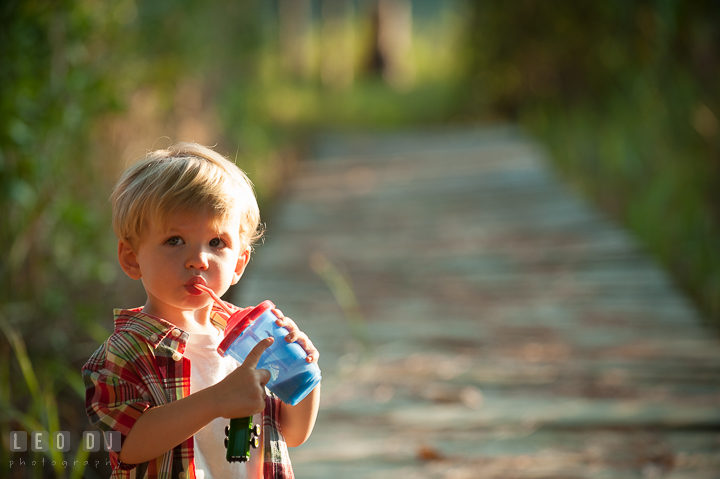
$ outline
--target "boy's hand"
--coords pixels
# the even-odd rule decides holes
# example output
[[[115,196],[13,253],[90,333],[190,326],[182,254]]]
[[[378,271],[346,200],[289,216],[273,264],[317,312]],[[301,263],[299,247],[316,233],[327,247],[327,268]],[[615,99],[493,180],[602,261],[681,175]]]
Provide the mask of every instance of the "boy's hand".
[[[283,315],[282,311],[274,308],[273,313],[279,318],[276,322],[277,325],[283,327],[289,331],[289,334],[284,338],[288,343],[297,342],[305,351],[307,355],[307,362],[310,363],[314,362],[317,363],[319,358],[319,351],[314,346],[312,342],[304,332],[300,331],[295,322],[291,319]]]
[[[266,395],[265,386],[271,378],[270,371],[263,369],[256,369],[262,353],[273,343],[274,339],[270,337],[259,342],[247,356],[244,362],[234,371],[214,386],[213,394],[217,402],[216,406],[219,415],[225,418],[237,418],[251,416],[265,409],[265,401]]]

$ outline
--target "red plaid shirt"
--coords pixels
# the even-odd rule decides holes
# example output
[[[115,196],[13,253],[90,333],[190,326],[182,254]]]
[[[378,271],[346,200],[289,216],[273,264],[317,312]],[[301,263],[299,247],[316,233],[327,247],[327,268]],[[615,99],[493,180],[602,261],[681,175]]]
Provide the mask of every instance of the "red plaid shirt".
[[[86,390],[86,411],[91,423],[104,431],[119,431],[124,441],[136,421],[146,409],[183,398],[190,394],[190,362],[184,355],[188,334],[166,321],[143,313],[138,308],[130,310],[115,310],[115,331],[92,356],[84,366],[82,372]],[[185,441],[156,459],[140,464],[126,464],[119,461],[118,453],[109,451],[113,471],[112,478],[162,478],[195,479],[193,436]],[[294,477],[286,444],[279,428],[280,399],[269,393],[264,413],[262,438],[264,442],[263,474],[265,479],[290,479]],[[211,320],[223,330],[226,324],[222,315],[214,311]]]

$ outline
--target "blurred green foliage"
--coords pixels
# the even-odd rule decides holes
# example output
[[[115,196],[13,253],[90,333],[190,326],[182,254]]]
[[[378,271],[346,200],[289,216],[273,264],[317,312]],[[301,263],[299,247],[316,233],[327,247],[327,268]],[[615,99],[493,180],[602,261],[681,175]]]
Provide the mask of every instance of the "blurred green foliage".
[[[716,324],[720,319],[720,97],[720,4],[712,1],[646,0],[593,2],[549,2],[488,0],[473,2],[471,26],[468,39],[468,88],[472,93],[471,110],[517,120],[546,143],[560,171],[635,232],[646,248],[667,266],[681,286],[691,293]]]
[[[29,428],[33,424],[41,430],[59,430],[57,401],[50,405],[44,398],[72,397],[71,401],[79,401],[82,393],[77,387],[78,377],[66,373],[79,351],[69,346],[88,339],[88,332],[78,334],[86,327],[97,329],[90,321],[95,312],[91,304],[77,301],[81,298],[103,293],[96,285],[105,285],[112,276],[103,224],[103,204],[97,201],[96,188],[104,183],[91,163],[88,132],[97,113],[115,108],[117,99],[107,61],[108,43],[122,26],[98,7],[76,5],[71,2],[31,2],[9,1],[2,4],[2,28],[0,32],[0,92],[0,208],[3,212],[0,239],[3,253],[0,271],[3,281],[0,291],[0,318],[7,341],[0,341],[1,375],[0,423],[3,440],[2,459],[7,460],[9,429]],[[48,472],[36,467],[30,474],[40,476]],[[108,32],[99,38],[95,33],[104,27]],[[17,380],[20,372],[26,381]]]
[[[66,459],[79,459],[76,453],[80,432],[89,428],[84,413],[84,391],[78,369],[110,331],[112,307],[139,300],[136,291],[120,286],[121,275],[115,261],[115,242],[110,225],[109,192],[126,158],[111,152],[110,124],[123,116],[137,90],[149,89],[156,93],[156,114],[172,132],[173,96],[182,78],[201,78],[219,62],[227,61],[236,72],[244,66],[244,52],[253,51],[253,18],[243,15],[254,8],[252,3],[218,2],[210,8],[198,0],[135,3],[131,0],[100,2],[80,0],[7,0],[0,7],[0,169],[0,245],[2,249],[0,300],[0,423],[2,464],[8,464],[9,430],[70,430],[75,444]],[[82,476],[83,466],[60,468],[58,460],[63,454],[50,452],[46,467],[17,468],[9,472],[17,477]],[[214,50],[210,42],[227,43],[224,51]],[[104,472],[88,468],[86,478]],[[39,460],[40,454],[30,454],[30,459]],[[54,470],[48,462],[57,461]]]

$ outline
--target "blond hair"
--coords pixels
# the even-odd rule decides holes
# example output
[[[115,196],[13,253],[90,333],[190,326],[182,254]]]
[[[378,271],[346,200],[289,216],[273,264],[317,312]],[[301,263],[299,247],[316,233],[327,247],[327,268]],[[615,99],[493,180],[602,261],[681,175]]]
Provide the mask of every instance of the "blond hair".
[[[240,237],[244,247],[251,247],[262,235],[259,210],[252,184],[244,172],[228,159],[211,149],[192,142],[180,142],[166,149],[153,151],[127,169],[116,184],[111,197],[113,212],[113,228],[117,238],[128,241],[133,248],[142,240],[142,234],[151,219],[166,224],[171,214],[179,212],[208,210],[217,224],[226,221],[235,212],[240,213]]]

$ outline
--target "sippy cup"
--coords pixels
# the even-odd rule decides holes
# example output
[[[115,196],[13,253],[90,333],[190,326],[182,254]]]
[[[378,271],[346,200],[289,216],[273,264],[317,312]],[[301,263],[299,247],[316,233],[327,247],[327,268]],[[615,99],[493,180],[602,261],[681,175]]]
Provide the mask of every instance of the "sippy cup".
[[[295,405],[307,396],[321,381],[321,373],[316,363],[307,363],[305,351],[297,343],[288,343],[283,339],[290,332],[274,323],[278,318],[270,311],[276,307],[271,301],[265,301],[254,308],[232,312],[213,290],[202,284],[195,284],[196,288],[209,294],[217,304],[230,315],[225,331],[225,337],[218,347],[218,353],[224,356],[228,354],[235,359],[242,363],[258,342],[272,335],[276,340],[262,354],[256,369],[268,369],[272,375],[267,387],[288,405]],[[231,419],[230,424],[225,430],[226,461],[231,462],[247,462],[250,457],[250,447],[258,448],[261,431],[260,424],[253,425],[251,417]]]
[[[276,341],[261,355],[257,368],[269,370],[272,376],[266,386],[285,403],[294,406],[307,396],[321,382],[321,372],[316,363],[306,362],[307,355],[301,346],[295,343],[287,343],[284,338],[289,332],[275,323],[278,319],[272,311],[276,306],[270,301],[264,301],[251,310],[238,311],[229,318],[225,333],[225,338],[218,347],[218,351],[222,356],[229,355],[238,361],[243,362],[251,350],[263,339],[272,336]]]

